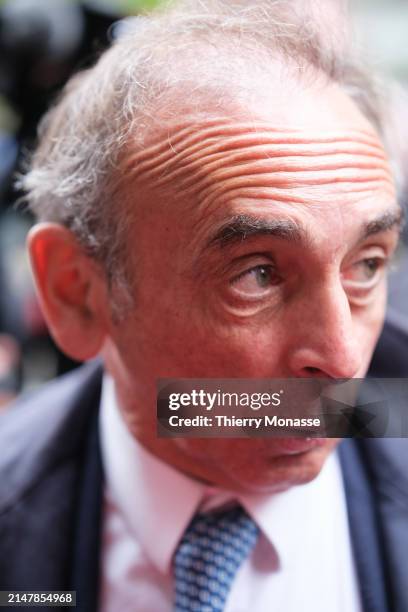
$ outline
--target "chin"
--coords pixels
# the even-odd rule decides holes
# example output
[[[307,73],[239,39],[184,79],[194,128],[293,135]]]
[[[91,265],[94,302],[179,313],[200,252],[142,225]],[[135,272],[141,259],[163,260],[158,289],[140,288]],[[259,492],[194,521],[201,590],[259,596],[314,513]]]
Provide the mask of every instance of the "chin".
[[[304,485],[314,480],[319,474],[328,456],[339,441],[332,439],[323,440],[313,448],[299,452],[285,453],[260,462],[248,469],[243,469],[239,472],[232,472],[233,487],[238,491],[256,494],[270,494],[283,492],[294,486]],[[235,478],[238,473],[240,478]]]

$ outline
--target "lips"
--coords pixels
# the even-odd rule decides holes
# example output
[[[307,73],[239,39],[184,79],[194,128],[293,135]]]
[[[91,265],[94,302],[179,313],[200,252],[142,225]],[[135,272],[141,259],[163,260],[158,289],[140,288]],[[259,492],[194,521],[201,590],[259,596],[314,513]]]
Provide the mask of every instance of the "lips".
[[[325,445],[327,441],[325,438],[293,438],[274,438],[274,448],[275,452],[278,448],[282,454],[293,454],[293,455],[302,453],[321,447]]]

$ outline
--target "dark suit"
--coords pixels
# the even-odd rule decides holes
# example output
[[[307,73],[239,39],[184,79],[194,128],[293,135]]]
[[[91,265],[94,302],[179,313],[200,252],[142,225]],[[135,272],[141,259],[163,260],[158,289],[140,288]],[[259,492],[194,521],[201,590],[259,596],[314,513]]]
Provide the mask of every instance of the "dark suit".
[[[99,364],[90,364],[49,385],[37,394],[23,398],[0,418],[0,590],[77,590],[78,611],[91,612],[97,609],[99,542],[101,522],[102,475],[97,432],[97,424],[102,372]],[[344,478],[352,539],[363,604],[365,612],[408,612],[408,441],[399,439],[373,440],[344,440],[339,449]],[[408,356],[408,341],[405,339],[404,354]]]

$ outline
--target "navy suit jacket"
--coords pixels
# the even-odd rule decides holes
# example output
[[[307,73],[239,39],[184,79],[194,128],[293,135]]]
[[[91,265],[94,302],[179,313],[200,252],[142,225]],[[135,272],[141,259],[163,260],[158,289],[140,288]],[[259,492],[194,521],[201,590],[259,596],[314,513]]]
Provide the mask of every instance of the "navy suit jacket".
[[[21,399],[0,417],[0,590],[77,590],[77,611],[96,612],[97,608],[103,476],[100,457],[97,426],[102,374],[101,365],[92,363],[48,385],[41,391]],[[340,444],[340,453],[353,547],[364,612],[408,612],[408,439],[379,439],[355,440],[347,439]],[[403,353],[404,359],[400,375],[408,376],[408,362],[408,338],[404,339]],[[387,338],[387,329],[382,342],[394,341],[395,337]],[[379,374],[374,358],[373,369]]]

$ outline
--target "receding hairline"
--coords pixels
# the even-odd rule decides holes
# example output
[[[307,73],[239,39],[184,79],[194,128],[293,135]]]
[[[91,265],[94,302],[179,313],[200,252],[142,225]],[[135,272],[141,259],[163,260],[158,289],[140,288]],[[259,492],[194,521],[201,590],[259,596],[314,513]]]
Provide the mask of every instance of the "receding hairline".
[[[338,134],[346,129],[345,140],[349,139],[351,131],[360,132],[359,137],[365,132],[367,139],[383,147],[381,136],[375,126],[364,114],[355,102],[339,84],[330,80],[325,74],[311,67],[306,76],[290,60],[276,56],[270,66],[263,69],[263,74],[271,77],[266,88],[259,73],[256,78],[251,76],[244,94],[236,95],[236,90],[228,90],[229,81],[227,73],[223,81],[221,74],[218,84],[225,91],[225,97],[220,101],[211,87],[200,87],[200,76],[196,75],[196,87],[193,102],[185,98],[185,82],[181,81],[171,92],[167,92],[164,106],[162,101],[155,107],[149,110],[150,123],[136,126],[134,134],[129,134],[129,138],[122,152],[120,167],[124,171],[120,179],[121,187],[127,178],[129,169],[133,171],[137,181],[139,168],[138,158],[139,154],[144,158],[148,149],[152,162],[159,163],[159,157],[163,155],[176,157],[181,136],[185,132],[193,132],[219,125],[221,130],[223,126],[245,124],[246,134],[255,133],[264,129],[292,131],[294,136],[311,133],[316,134],[307,124],[298,123],[281,118],[286,117],[285,100],[302,100],[304,94],[316,96],[334,89],[343,97],[345,102],[353,107],[354,117],[350,131],[350,123],[339,125]],[[333,126],[322,125],[320,136],[324,139],[326,129],[328,139],[333,135]],[[284,71],[285,78],[280,74],[274,74],[274,66]],[[251,62],[247,57],[248,68]],[[207,141],[203,138],[203,144]]]

